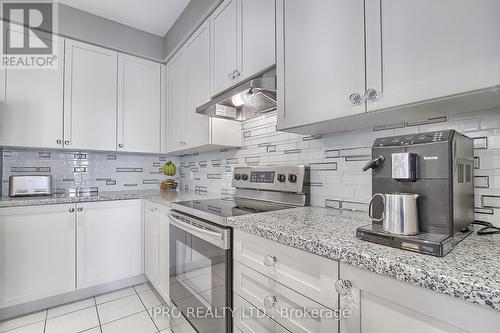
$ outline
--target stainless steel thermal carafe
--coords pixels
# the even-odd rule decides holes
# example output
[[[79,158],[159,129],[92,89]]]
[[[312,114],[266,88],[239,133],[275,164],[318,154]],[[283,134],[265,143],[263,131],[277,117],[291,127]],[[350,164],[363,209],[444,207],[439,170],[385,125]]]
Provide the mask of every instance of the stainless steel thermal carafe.
[[[383,229],[387,232],[400,235],[415,235],[419,233],[418,210],[417,204],[418,194],[406,193],[388,193],[384,194],[380,193],[376,193],[371,199],[369,209],[369,216],[376,222],[383,221]],[[384,209],[381,218],[377,219],[373,217],[373,202],[376,197],[382,197]]]

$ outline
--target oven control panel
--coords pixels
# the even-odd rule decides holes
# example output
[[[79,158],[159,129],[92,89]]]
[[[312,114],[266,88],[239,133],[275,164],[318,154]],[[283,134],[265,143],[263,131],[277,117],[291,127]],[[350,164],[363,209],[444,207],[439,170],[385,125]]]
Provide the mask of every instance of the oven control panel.
[[[236,188],[241,188],[263,190],[281,191],[285,192],[302,193],[306,174],[306,168],[303,166],[261,166],[257,167],[235,167],[233,174],[232,186]]]

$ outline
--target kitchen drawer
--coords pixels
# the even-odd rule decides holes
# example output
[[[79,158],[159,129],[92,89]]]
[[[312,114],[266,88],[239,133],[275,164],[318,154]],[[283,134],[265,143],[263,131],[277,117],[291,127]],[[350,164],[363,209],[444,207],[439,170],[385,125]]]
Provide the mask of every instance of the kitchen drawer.
[[[333,311],[295,291],[282,284],[277,282],[242,264],[235,262],[234,269],[234,292],[259,309],[261,309],[274,320],[291,332],[296,333],[329,333],[338,332],[339,322],[334,317]],[[294,316],[294,311],[306,312],[312,310],[322,314],[321,316],[305,316],[298,313]]]
[[[272,241],[240,231],[234,230],[234,259],[241,263],[306,296],[332,309],[338,309],[338,297],[334,285],[338,278],[339,270],[337,261],[328,259]]]
[[[255,308],[249,303],[238,295],[233,293],[234,303],[233,322],[234,326],[233,333],[290,333],[290,332]]]

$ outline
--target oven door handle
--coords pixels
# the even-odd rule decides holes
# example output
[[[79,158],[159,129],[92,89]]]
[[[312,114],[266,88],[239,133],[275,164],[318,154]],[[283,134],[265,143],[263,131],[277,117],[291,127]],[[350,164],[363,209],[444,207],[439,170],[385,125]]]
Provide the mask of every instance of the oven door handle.
[[[215,245],[221,248],[226,249],[230,249],[229,239],[229,235],[228,231],[218,232],[208,230],[200,228],[188,223],[182,221],[175,215],[169,212],[168,216],[171,224],[181,229],[190,234],[194,235]]]

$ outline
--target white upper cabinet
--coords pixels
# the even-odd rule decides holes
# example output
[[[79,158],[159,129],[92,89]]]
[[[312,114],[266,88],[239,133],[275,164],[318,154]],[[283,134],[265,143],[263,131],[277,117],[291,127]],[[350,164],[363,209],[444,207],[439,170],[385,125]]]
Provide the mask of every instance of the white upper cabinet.
[[[375,90],[380,98],[375,102],[367,102],[368,111],[376,110],[463,93],[500,85],[500,19],[500,0],[480,0],[476,1],[458,0],[444,0],[440,1],[426,0],[366,0],[367,39],[367,88]]]
[[[167,140],[168,140],[168,125],[167,102],[167,91],[166,84],[167,86],[166,68],[166,64],[160,64],[160,76],[161,80],[160,87],[161,92],[160,95],[160,102],[161,106],[160,115],[160,151],[162,154],[166,154],[168,150]]]
[[[278,129],[286,129],[366,112],[361,98],[365,90],[364,13],[364,0],[329,0],[289,1],[279,0],[277,8],[277,35],[278,57],[277,63],[278,85]]]
[[[209,28],[208,20],[198,30],[188,41],[186,44],[184,53],[186,58],[187,82],[187,126],[188,128],[186,142],[188,148],[200,146],[207,143],[209,139],[209,118],[205,115],[196,113],[196,108],[210,101],[210,56],[209,51],[210,47]]]
[[[117,89],[117,52],[83,43],[71,40],[66,40],[64,99],[64,143],[66,148],[116,151]]]
[[[160,127],[161,105],[161,64],[128,55],[118,54],[118,140],[117,151],[153,153],[160,153]]]
[[[275,0],[225,0],[210,16],[212,69],[210,94],[214,96],[238,83],[259,73],[273,66],[276,61],[275,9],[276,5]]]
[[[125,200],[121,201],[86,203],[77,204],[77,288],[82,289],[137,276],[143,274],[143,241],[142,208],[141,200]]]
[[[207,20],[190,38],[176,55],[167,64],[166,78],[167,84],[166,102],[167,106],[167,153],[183,153],[204,151],[220,147],[241,146],[241,124],[237,122],[212,118],[196,113],[196,108],[210,101],[210,37],[209,24]]]
[[[36,147],[53,148],[61,148],[63,140],[63,84],[64,62],[64,39],[54,37],[54,49],[58,51],[58,63],[56,68],[50,69],[6,69],[1,71],[0,86],[4,86],[0,94],[5,95],[4,103],[0,108],[0,146]],[[25,34],[19,33],[19,37],[23,38]]]
[[[210,16],[212,56],[212,77],[211,94],[215,95],[232,86],[236,81],[241,72],[240,65],[240,59],[241,55],[238,47],[239,35],[238,0],[225,0]]]
[[[242,59],[241,66],[241,76],[237,79],[242,80],[252,76],[276,64],[276,0],[239,0],[241,3],[241,50]]]
[[[166,67],[166,97],[167,115],[166,119],[167,127],[166,134],[167,140],[166,144],[168,152],[180,150],[184,147],[185,142],[183,141],[186,130],[186,118],[187,96],[187,77],[184,53],[180,50],[169,62]]]
[[[8,307],[65,293],[75,290],[75,223],[74,204],[69,205],[55,205],[7,208],[0,208],[0,308]]]

